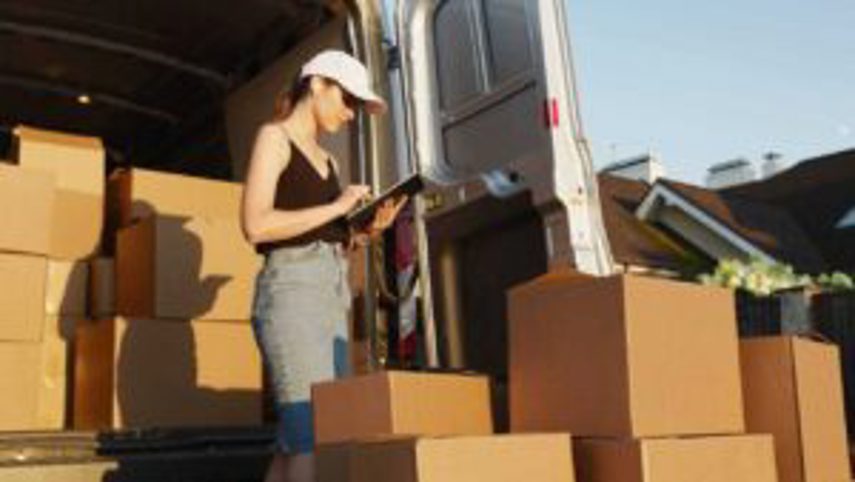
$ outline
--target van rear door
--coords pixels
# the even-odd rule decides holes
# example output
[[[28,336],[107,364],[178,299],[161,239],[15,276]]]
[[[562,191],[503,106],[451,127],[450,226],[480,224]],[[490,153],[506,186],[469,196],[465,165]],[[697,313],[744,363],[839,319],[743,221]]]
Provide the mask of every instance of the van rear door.
[[[397,36],[400,48],[407,137],[410,143],[410,152],[421,172],[439,185],[432,194],[433,208],[427,219],[446,215],[488,197],[502,201],[526,193],[542,221],[544,248],[550,270],[565,265],[598,276],[612,272],[612,261],[601,218],[595,172],[579,128],[565,4],[564,0],[403,0],[398,3]]]

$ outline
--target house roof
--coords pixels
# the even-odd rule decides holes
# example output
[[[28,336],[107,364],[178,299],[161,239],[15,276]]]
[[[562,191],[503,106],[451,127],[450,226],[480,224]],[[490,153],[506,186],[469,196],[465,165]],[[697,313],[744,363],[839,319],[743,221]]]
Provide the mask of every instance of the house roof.
[[[855,148],[807,160],[768,179],[722,190],[721,194],[729,198],[735,196],[748,200],[774,206],[788,212],[817,247],[831,268],[855,272],[855,227],[838,228],[837,224],[855,205]]]
[[[855,149],[803,161],[790,169],[764,180],[719,190],[714,190],[662,178],[652,185],[601,173],[599,179],[605,224],[617,262],[654,267],[677,269],[685,262],[686,244],[678,233],[672,234],[665,227],[644,222],[636,218],[635,213],[647,198],[666,195],[680,202],[705,224],[714,224],[716,230],[747,248],[792,265],[800,272],[816,273],[833,269],[855,272],[855,227],[838,227],[840,220],[855,207]]]
[[[670,180],[660,180],[658,182],[710,216],[733,233],[773,258],[790,264],[800,271],[814,273],[825,270],[826,264],[819,250],[795,219],[787,210],[780,206],[762,201],[744,197],[736,193],[727,191],[716,191]]]
[[[625,179],[609,174],[600,174],[598,178],[604,223],[615,260],[622,264],[677,271],[685,269],[688,262],[698,257],[698,253],[662,230],[637,218],[634,213],[650,189],[646,182]]]

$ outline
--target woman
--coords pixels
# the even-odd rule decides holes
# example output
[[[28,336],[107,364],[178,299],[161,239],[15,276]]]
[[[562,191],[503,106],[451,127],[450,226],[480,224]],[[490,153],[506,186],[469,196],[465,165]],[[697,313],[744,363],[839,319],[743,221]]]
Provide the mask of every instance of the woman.
[[[346,247],[364,243],[367,236],[375,236],[390,225],[405,201],[389,202],[380,207],[367,233],[351,233],[343,216],[369,195],[368,186],[350,184],[341,190],[335,161],[318,143],[319,134],[335,132],[354,118],[360,107],[373,114],[384,113],[386,106],[382,99],[370,90],[367,71],[359,61],[341,51],[326,51],[317,55],[303,66],[284,102],[279,102],[280,113],[275,120],[261,127],[256,140],[245,185],[242,210],[242,225],[246,237],[266,259],[257,279],[253,311],[253,325],[262,356],[271,375],[279,420],[277,435],[278,450],[267,473],[267,482],[309,476],[312,462],[308,457],[288,457],[284,455],[311,452],[313,445],[310,398],[311,384],[347,374],[347,314],[351,300],[347,282]]]

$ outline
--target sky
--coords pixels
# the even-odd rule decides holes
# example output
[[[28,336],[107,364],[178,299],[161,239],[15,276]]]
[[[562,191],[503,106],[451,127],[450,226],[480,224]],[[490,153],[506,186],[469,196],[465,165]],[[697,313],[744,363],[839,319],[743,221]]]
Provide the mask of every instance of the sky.
[[[703,185],[708,166],[741,157],[753,162],[759,174],[763,155],[770,151],[780,153],[785,164],[855,147],[855,0],[727,0],[705,1],[649,0],[569,0],[570,24],[583,126],[593,150],[596,167],[652,151],[664,163],[669,178]]]

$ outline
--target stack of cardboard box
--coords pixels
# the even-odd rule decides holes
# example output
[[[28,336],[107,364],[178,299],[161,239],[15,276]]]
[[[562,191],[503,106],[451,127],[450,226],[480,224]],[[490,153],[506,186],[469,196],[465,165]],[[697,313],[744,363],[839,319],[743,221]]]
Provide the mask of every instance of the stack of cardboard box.
[[[0,371],[0,394],[0,429],[7,430],[38,428],[51,428],[63,416],[54,412],[58,407],[52,402],[57,396],[53,389],[57,382],[43,376],[43,365],[52,365],[51,360],[58,360],[53,348],[59,336],[50,328],[46,328],[45,298],[47,271],[47,256],[50,246],[49,238],[54,191],[52,176],[30,172],[18,166],[0,163],[0,202],[4,207],[0,216]]]
[[[571,275],[550,274],[512,290],[509,297],[510,337],[510,399],[512,432],[563,430],[573,433],[579,482],[593,482],[702,480],[728,482],[770,482],[778,479],[777,473],[793,473],[782,464],[779,450],[777,469],[772,434],[761,423],[749,423],[746,429],[742,378],[732,292],[722,289],[657,279],[627,276],[594,279]],[[757,354],[759,347],[742,345],[756,357],[748,371],[772,371],[745,381],[750,416],[760,411],[790,427],[796,414],[785,409],[769,410],[774,385],[791,372],[776,371],[774,357]],[[812,478],[796,479],[786,476],[780,480],[849,480],[846,472],[814,470]],[[811,440],[816,443],[834,423],[842,431],[842,416],[838,413],[823,419]],[[821,392],[836,374],[832,371],[814,372],[811,386]],[[811,363],[811,370],[830,364],[830,358],[817,355]],[[828,400],[826,395],[812,395],[811,401]],[[766,399],[765,407],[755,409],[759,399]],[[813,403],[812,412],[818,417],[819,403]],[[817,447],[825,447],[830,439],[826,437]]]
[[[774,435],[777,464],[781,482],[850,481],[850,473],[839,349],[836,345],[798,337],[780,336],[747,339],[740,341],[740,347],[747,430],[753,433],[769,433]]]
[[[595,279],[569,274],[550,274],[512,290],[509,294],[511,435],[494,435],[488,379],[472,374],[377,372],[316,385],[311,389],[319,482],[465,481],[618,482],[668,482],[688,480],[726,482],[840,482],[849,480],[838,349],[810,340],[785,336],[738,341],[732,293],[723,289],[626,275]],[[0,430],[61,429],[72,419],[75,428],[121,428],[247,425],[261,422],[261,366],[249,321],[254,277],[261,261],[242,237],[239,224],[240,185],[136,169],[118,172],[109,180],[105,206],[104,151],[100,140],[18,127],[14,162],[0,165],[0,286]]]
[[[510,293],[510,391],[511,425],[513,431],[568,430],[574,434],[579,479],[584,482],[701,480],[739,482],[770,482],[776,480],[771,436],[744,436],[744,423],[737,337],[732,304],[727,291],[674,282],[624,276],[590,280],[552,275],[517,288]]]
[[[5,395],[0,413],[0,427],[7,429],[62,429],[66,423],[68,394],[68,371],[73,328],[77,320],[86,317],[87,259],[97,252],[101,233],[104,184],[104,151],[99,139],[63,134],[20,126],[15,131],[14,165],[2,165],[0,196],[5,207],[0,224],[0,297],[4,298],[0,305],[0,356],[4,357],[2,383],[11,385],[1,390]]]
[[[76,368],[75,425],[80,428],[99,428],[254,425],[261,422],[261,365],[249,321],[253,281],[261,261],[242,237],[239,222],[240,184],[134,169],[115,172],[109,181],[107,243],[114,247],[115,259],[101,258],[92,262],[92,305],[100,320],[78,326]]]
[[[427,373],[378,372],[347,379],[314,385],[312,393],[316,449],[316,481],[321,482],[411,482],[479,481],[516,482],[522,480],[536,480],[540,482],[574,482],[571,441],[569,434],[509,435],[493,435],[488,379],[482,376]]]

